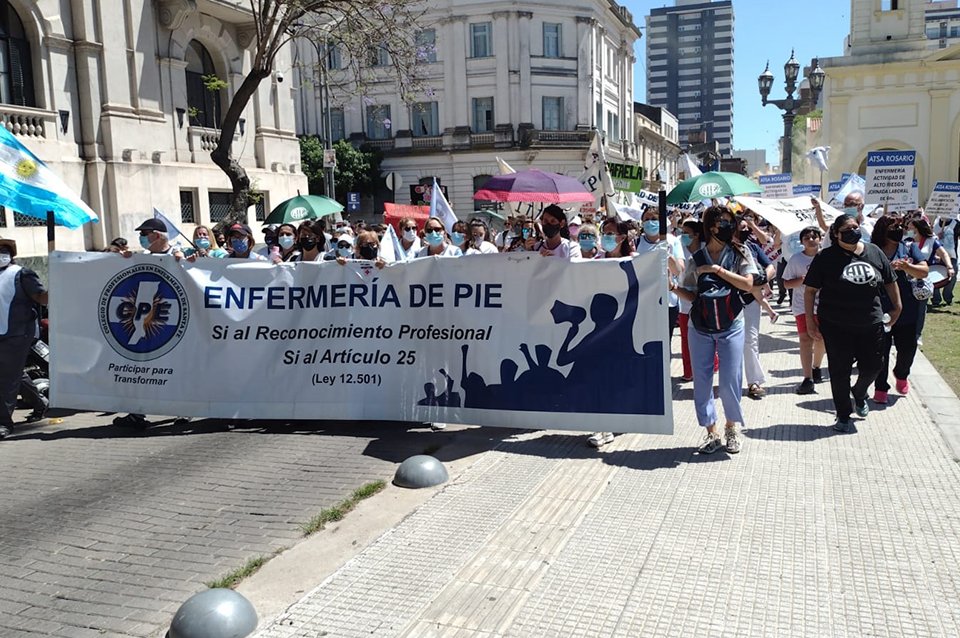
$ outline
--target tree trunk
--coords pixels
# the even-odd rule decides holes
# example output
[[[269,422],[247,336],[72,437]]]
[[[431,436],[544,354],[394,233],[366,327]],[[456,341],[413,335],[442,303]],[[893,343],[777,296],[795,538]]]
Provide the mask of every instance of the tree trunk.
[[[269,69],[254,69],[244,79],[233,98],[222,122],[219,141],[216,147],[211,153],[211,159],[226,175],[230,181],[233,194],[229,216],[231,221],[243,221],[248,208],[257,201],[252,195],[250,188],[250,180],[244,168],[232,157],[231,146],[239,120],[246,106],[261,82],[269,76]]]

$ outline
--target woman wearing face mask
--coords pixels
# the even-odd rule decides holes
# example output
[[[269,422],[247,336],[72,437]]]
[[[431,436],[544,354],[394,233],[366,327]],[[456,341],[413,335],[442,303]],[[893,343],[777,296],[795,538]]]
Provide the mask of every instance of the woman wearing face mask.
[[[608,218],[601,225],[600,247],[604,254],[604,257],[611,258],[632,256],[636,254],[634,247],[629,240],[629,226],[624,222],[620,222],[613,218]]]
[[[554,256],[568,259],[581,257],[580,246],[569,239],[568,228],[566,213],[559,206],[551,204],[542,210],[540,222],[543,238],[534,248],[544,256]]]
[[[806,395],[815,393],[815,384],[822,382],[821,366],[825,351],[822,339],[814,339],[808,332],[806,322],[805,297],[803,282],[810,265],[820,250],[822,233],[819,227],[811,226],[801,230],[799,234],[802,250],[794,252],[782,272],[783,285],[792,292],[791,308],[794,315],[799,341],[799,350],[803,379],[796,391],[797,394]]]
[[[474,218],[470,220],[469,229],[468,245],[464,253],[465,255],[488,254],[495,254],[499,252],[494,244],[488,240],[489,232],[487,225],[484,221],[478,218]]]
[[[276,264],[284,262],[294,261],[299,254],[296,237],[296,229],[292,224],[284,223],[277,226],[275,233],[276,245],[279,250],[271,252],[271,261]]]
[[[517,231],[507,244],[503,251],[508,253],[523,252],[527,250],[533,250],[538,241],[540,241],[540,229],[535,221],[531,219],[517,218]]]
[[[318,228],[314,221],[306,221],[299,226],[297,236],[297,246],[300,252],[290,260],[295,261],[310,262],[323,261],[326,247],[326,243],[322,228]]]
[[[744,419],[740,402],[742,390],[744,337],[744,322],[740,292],[750,292],[757,269],[751,253],[734,243],[736,228],[733,215],[727,208],[715,206],[705,210],[702,222],[706,244],[692,255],[689,266],[685,271],[682,286],[677,288],[677,294],[691,303],[690,318],[695,328],[688,335],[694,386],[694,400],[698,423],[707,430],[703,442],[698,449],[701,454],[711,454],[724,447],[729,454],[740,453],[741,435],[737,427]],[[718,418],[713,393],[713,366],[715,356],[719,361],[719,397],[723,406],[726,421],[724,429],[725,445],[718,429]]]
[[[466,222],[460,221],[456,221],[451,229],[450,240],[452,245],[460,249],[463,254],[466,254],[468,239],[469,228]]]
[[[693,375],[688,341],[689,329],[689,315],[691,307],[691,302],[675,292],[679,298],[678,307],[679,312],[677,323],[680,330],[682,369],[682,381],[687,382],[693,381]],[[682,222],[681,233],[678,238],[683,250],[684,260],[688,267],[691,263],[692,255],[702,247],[702,223],[690,216]],[[719,366],[718,361],[715,356],[714,363],[714,372],[718,372]]]
[[[377,268],[381,269],[387,264],[379,255],[380,241],[375,231],[363,231],[357,235],[353,259],[369,261],[374,261]],[[349,258],[338,255],[336,259],[337,263],[341,265],[345,265]]]
[[[229,258],[246,259],[260,261],[266,261],[265,257],[252,251],[254,244],[254,240],[252,232],[248,225],[236,223],[231,226],[227,232],[227,237],[228,243],[231,248]]]
[[[655,250],[665,245],[661,243],[660,232],[659,210],[649,207],[641,215],[641,224],[642,232],[636,243],[636,254],[641,254]],[[669,286],[671,290],[676,286],[678,279],[684,271],[685,263],[682,246],[678,238],[672,234],[666,234],[664,239],[667,252],[667,261]],[[672,291],[669,296],[669,333],[672,340],[679,313],[679,297]]]
[[[585,223],[579,228],[578,241],[583,259],[596,259],[602,256],[599,246],[599,233],[597,227],[592,223]]]
[[[198,225],[194,230],[192,237],[193,245],[197,248],[188,248],[183,252],[187,258],[191,262],[203,257],[222,258],[227,257],[228,253],[224,250],[220,249],[212,238],[210,230],[206,226]]]
[[[416,255],[418,258],[431,256],[452,257],[458,257],[462,256],[461,250],[447,241],[442,221],[438,218],[434,217],[430,217],[427,221],[424,228],[424,245]]]
[[[928,265],[942,265],[947,267],[948,271],[947,276],[952,278],[954,274],[954,264],[943,244],[935,236],[931,227],[927,221],[919,217],[909,220],[904,226],[904,240],[914,243],[923,259]],[[925,322],[927,302],[918,303],[916,329],[915,337],[918,345],[922,345],[922,332]]]
[[[397,255],[397,261],[408,261],[416,257],[422,246],[418,233],[417,223],[413,218],[405,217],[399,221],[400,237],[400,254]]]
[[[917,349],[917,333],[916,318],[920,316],[918,307],[924,303],[916,299],[913,294],[910,278],[925,279],[929,273],[928,264],[916,242],[903,242],[904,233],[902,220],[893,216],[883,216],[876,222],[870,242],[880,248],[896,273],[902,309],[899,320],[885,333],[880,368],[874,386],[874,403],[887,404],[889,387],[888,379],[891,345],[896,345],[896,363],[893,369],[897,391],[904,396],[910,391],[908,379]],[[881,299],[883,309],[888,315],[892,306],[891,300],[884,294]]]
[[[851,391],[858,416],[864,417],[868,414],[867,391],[880,371],[883,345],[885,341],[880,288],[884,288],[890,301],[889,325],[895,325],[901,313],[901,301],[894,271],[888,259],[877,246],[862,241],[860,226],[855,217],[841,214],[830,227],[831,246],[824,249],[813,259],[803,282],[807,333],[814,339],[822,338],[826,349],[831,388],[837,420],[833,428],[843,434],[852,430],[851,413]],[[857,363],[859,374],[857,382],[851,387],[851,372],[854,359]]]

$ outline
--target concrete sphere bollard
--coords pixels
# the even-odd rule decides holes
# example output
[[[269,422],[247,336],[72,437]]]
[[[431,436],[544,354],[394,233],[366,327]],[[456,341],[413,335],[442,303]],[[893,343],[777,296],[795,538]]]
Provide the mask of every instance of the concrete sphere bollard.
[[[195,594],[179,607],[173,619],[167,637],[171,638],[246,638],[256,629],[258,622],[257,614],[252,604],[242,595],[230,589],[214,588]]]
[[[414,488],[432,487],[448,481],[448,473],[443,464],[434,457],[427,455],[415,455],[402,462],[395,473],[394,484],[401,487]]]

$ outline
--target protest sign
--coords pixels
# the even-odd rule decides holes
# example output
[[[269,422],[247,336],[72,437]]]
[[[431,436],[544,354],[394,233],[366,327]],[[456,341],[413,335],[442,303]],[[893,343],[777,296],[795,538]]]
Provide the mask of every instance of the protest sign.
[[[916,207],[913,195],[914,166],[916,158],[916,151],[873,151],[868,153],[867,160],[865,202],[883,205],[889,210],[904,210]]]
[[[607,169],[615,189],[623,191],[634,192],[639,192],[644,190],[645,182],[645,170],[642,166],[630,164],[623,164],[607,161]]]
[[[792,195],[796,197],[805,195],[810,196],[819,194],[821,190],[821,186],[818,184],[799,184],[793,186]]]
[[[923,211],[928,215],[933,216],[954,216],[960,213],[960,183],[946,182],[937,182]]]
[[[82,409],[229,418],[381,420],[464,423],[510,427],[671,433],[672,423],[667,322],[666,251],[654,251],[631,259],[574,262],[517,254],[421,259],[377,269],[368,261],[269,264],[235,259],[203,259],[191,264],[169,256],[137,255],[129,259],[107,254],[52,253],[50,267],[51,288],[60,292],[51,299],[54,405]]]
[[[758,177],[759,184],[763,189],[762,198],[782,199],[792,196],[792,173],[783,173],[785,174],[762,175]]]
[[[851,193],[858,192],[856,193],[865,194],[866,183],[863,177],[853,174],[845,174],[846,176],[839,187],[829,200],[829,204],[833,206],[842,206],[844,199]]]
[[[757,198],[745,196],[740,196],[733,198],[739,203],[760,215],[781,232],[783,256],[789,259],[797,248],[800,230],[809,226],[820,227],[810,197],[799,197],[777,200],[765,198]],[[826,204],[819,199],[826,224],[831,224],[842,212]]]

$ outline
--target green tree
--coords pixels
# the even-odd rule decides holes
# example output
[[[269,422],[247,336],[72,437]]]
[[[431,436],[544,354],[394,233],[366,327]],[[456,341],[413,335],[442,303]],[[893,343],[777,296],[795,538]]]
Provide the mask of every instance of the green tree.
[[[347,192],[372,193],[379,177],[382,154],[378,151],[367,147],[357,148],[345,140],[339,140],[334,145],[337,161],[334,176],[338,200],[345,204]]]
[[[243,3],[248,9],[253,37],[251,48],[251,67],[237,88],[222,119],[219,141],[210,158],[229,178],[232,188],[231,217],[240,220],[256,199],[247,172],[232,155],[231,146],[241,115],[261,83],[271,75],[277,55],[282,48],[299,38],[324,46],[337,45],[347,64],[339,79],[362,94],[371,82],[382,82],[385,78],[369,65],[371,51],[379,47],[388,53],[391,81],[396,83],[399,95],[407,102],[414,102],[419,92],[420,80],[417,76],[426,55],[415,39],[427,7],[418,0],[253,0],[247,0]]]
[[[310,194],[319,195],[324,194],[324,175],[323,160],[324,150],[322,141],[317,136],[300,136],[301,168],[308,180],[308,189]]]

